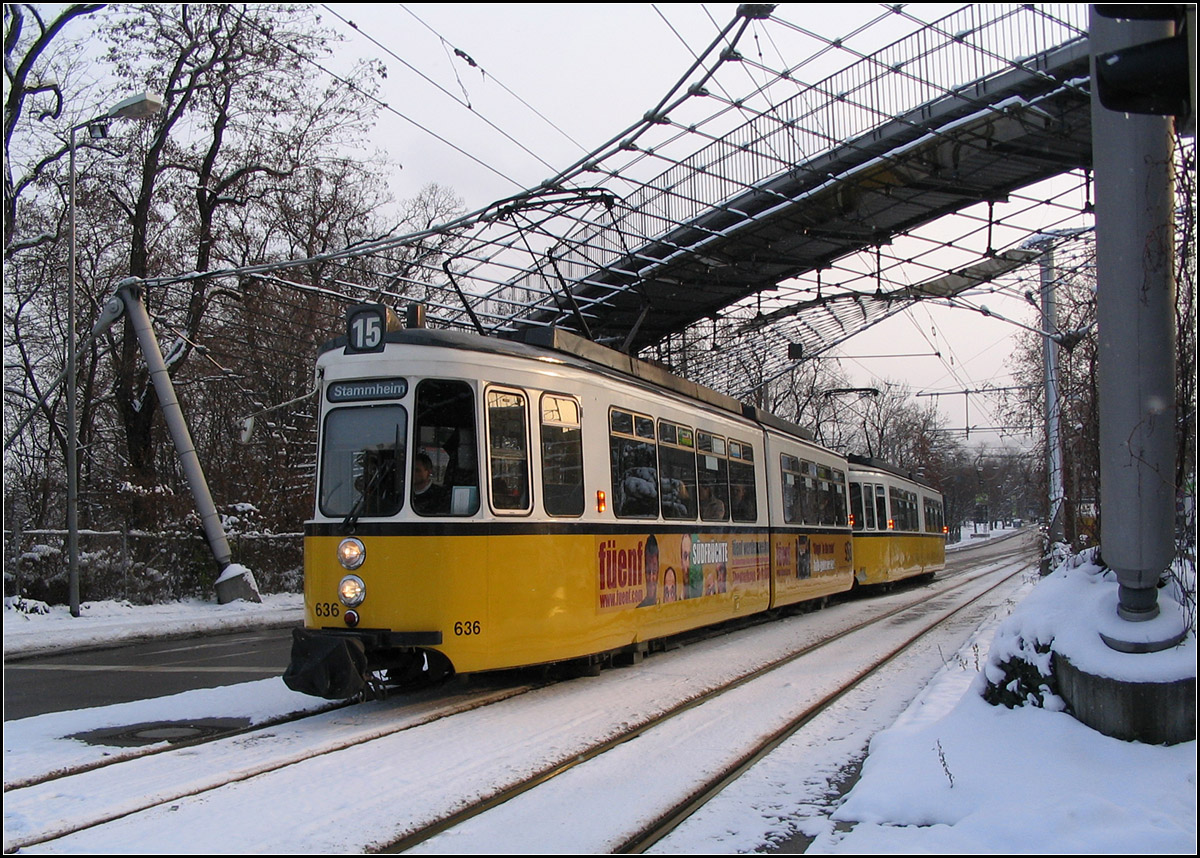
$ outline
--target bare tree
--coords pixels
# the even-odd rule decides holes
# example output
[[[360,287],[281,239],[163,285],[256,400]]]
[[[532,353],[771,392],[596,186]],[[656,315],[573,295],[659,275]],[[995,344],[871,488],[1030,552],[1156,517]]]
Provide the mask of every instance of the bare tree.
[[[16,247],[19,197],[67,153],[67,145],[59,141],[30,158],[14,159],[13,140],[27,115],[29,104],[37,105],[38,123],[60,119],[64,112],[64,92],[58,75],[66,73],[66,65],[51,58],[52,49],[69,23],[104,8],[104,4],[75,4],[65,7],[48,25],[34,4],[4,4],[5,97],[4,104],[4,242],[6,259],[21,247],[41,244],[53,239],[53,233],[31,231]],[[14,163],[20,163],[21,175],[13,177]]]
[[[99,66],[164,97],[165,108],[152,123],[126,124],[100,145],[87,143],[79,157],[78,240],[79,319],[90,320],[118,281],[128,276],[151,277],[281,259],[314,248],[333,249],[387,232],[378,215],[388,204],[382,168],[362,146],[374,112],[367,94],[378,68],[359,68],[354,86],[326,82],[317,63],[329,54],[329,39],[306,9],[273,6],[147,5],[111,8],[92,36],[108,40],[109,49]],[[40,518],[53,513],[55,487],[61,487],[63,437],[56,397],[45,398],[47,382],[60,372],[67,335],[60,285],[66,281],[66,181],[62,139],[25,135],[20,159],[6,156],[6,163],[34,165],[5,188],[9,214],[21,207],[20,229],[6,216],[5,319],[6,403],[17,414],[36,406],[45,414],[16,442],[21,454],[6,456],[6,475],[32,469],[24,483],[33,494],[19,506]],[[174,452],[162,448],[157,403],[132,337],[119,326],[79,355],[79,421],[84,519],[93,511],[149,527],[186,514],[186,502],[164,504],[155,492],[174,481]],[[214,301],[230,292],[227,282],[196,277],[151,288],[145,293],[183,400],[204,401],[215,380],[229,381],[208,345],[196,363],[197,343],[213,341],[210,330],[245,350],[249,336],[227,334],[235,311]],[[68,76],[54,91],[40,89],[52,72],[38,70],[53,32],[100,6],[70,7],[31,44],[30,8],[6,6],[6,128],[6,154],[31,98],[53,99],[41,116],[61,136],[73,121],[61,104],[92,104],[78,79]],[[311,385],[312,346],[331,329],[308,318],[304,346],[239,382],[261,400],[274,396],[268,380],[289,379],[288,394]],[[210,397],[221,408],[194,413],[193,433],[211,450],[229,446],[229,413],[245,401]],[[278,322],[276,305],[253,321],[260,327]],[[376,273],[344,268],[337,276],[351,280]],[[99,498],[130,498],[125,509]],[[44,463],[40,479],[28,463]],[[313,271],[312,283],[332,272]]]

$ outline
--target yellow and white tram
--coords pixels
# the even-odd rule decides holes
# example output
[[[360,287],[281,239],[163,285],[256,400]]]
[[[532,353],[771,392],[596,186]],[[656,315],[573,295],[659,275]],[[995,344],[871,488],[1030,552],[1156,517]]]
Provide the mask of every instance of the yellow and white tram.
[[[358,305],[349,313],[347,334],[325,348],[317,363],[320,410],[316,511],[305,527],[305,629],[296,631],[286,682],[295,690],[332,698],[352,697],[369,683],[573,660],[641,655],[652,642],[684,631],[850,589],[855,575],[846,459],[813,443],[802,429],[653,366],[564,332],[534,329],[521,341],[389,324],[390,311],[379,305]]]
[[[940,492],[909,475],[879,460],[851,455],[849,459],[849,494],[853,533],[854,574],[856,583],[863,585],[883,584],[921,575],[932,577],[944,568],[946,535],[943,500]]]

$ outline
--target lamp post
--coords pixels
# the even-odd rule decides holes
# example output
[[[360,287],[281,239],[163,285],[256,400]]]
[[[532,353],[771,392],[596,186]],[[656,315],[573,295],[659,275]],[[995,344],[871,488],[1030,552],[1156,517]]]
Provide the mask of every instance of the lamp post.
[[[68,292],[67,395],[67,514],[70,613],[76,618],[80,615],[79,583],[78,506],[78,472],[77,457],[78,435],[76,411],[77,388],[76,383],[76,184],[76,131],[86,127],[92,140],[106,138],[108,122],[116,118],[142,119],[155,115],[163,108],[163,97],[152,93],[144,93],[123,100],[102,115],[71,127],[69,134],[69,267]]]

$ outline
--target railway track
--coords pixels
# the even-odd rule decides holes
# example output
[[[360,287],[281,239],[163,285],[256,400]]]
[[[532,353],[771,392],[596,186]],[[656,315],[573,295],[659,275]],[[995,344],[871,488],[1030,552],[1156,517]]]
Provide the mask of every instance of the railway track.
[[[539,851],[639,853],[647,849],[674,829],[721,790],[848,693],[852,693],[938,625],[965,613],[972,628],[982,619],[970,614],[983,603],[984,614],[994,608],[987,598],[1034,565],[1016,561],[986,575],[957,574],[959,580],[926,603],[900,606],[764,667],[739,680],[707,692],[525,784],[518,784],[433,826],[389,844],[385,852],[417,851],[466,853]],[[594,830],[576,816],[579,807],[622,807],[621,795],[628,791],[628,781],[620,773],[640,770],[672,773],[659,781],[652,801],[638,807],[627,822],[608,817]],[[829,663],[842,664],[850,652],[864,655],[863,661],[825,686],[817,686],[797,709],[795,695],[786,693],[818,673],[828,677]],[[680,737],[729,736],[729,720],[736,719],[742,736],[706,753]],[[887,624],[899,631],[882,643],[862,639]],[[439,835],[446,839],[426,850],[418,846]],[[546,809],[562,809],[559,825]],[[737,714],[754,710],[754,720]],[[552,839],[560,831],[561,843]]]
[[[686,734],[688,721],[718,719],[707,728],[722,759],[707,762],[704,776],[686,775],[687,794],[653,810],[654,825],[609,820],[605,850],[643,848],[773,742],[777,743],[838,691],[825,691],[813,700],[799,700],[793,689],[811,682],[820,653],[858,647],[885,627],[902,630],[906,641],[960,606],[940,603],[980,598],[963,592],[992,586],[983,580],[1017,576],[1022,564],[991,564],[986,572],[959,572],[931,585],[840,605],[834,610],[786,619],[654,657],[633,671],[612,670],[598,677],[541,688],[523,685],[416,703],[395,700],[326,712],[85,770],[59,773],[5,792],[6,851],[39,845],[100,851],[127,848],[131,838],[172,851],[172,835],[189,815],[220,813],[222,807],[262,806],[259,831],[228,833],[213,825],[210,842],[187,844],[188,851],[341,850],[431,848],[437,835],[460,842],[466,826],[519,811],[520,802],[576,782],[590,782],[620,765],[623,755],[645,756],[655,735]],[[742,711],[765,716],[762,700],[777,698],[788,716],[778,723],[750,728],[740,716],[738,730],[753,741],[726,742],[730,716],[711,715],[719,700],[726,707],[734,695],[742,695]],[[354,789],[336,788],[332,772],[350,775]],[[893,657],[900,643],[872,655],[870,665]],[[336,821],[348,817],[368,821],[348,828]],[[764,691],[764,683],[782,683],[783,692]],[[704,756],[685,748],[685,758]],[[279,807],[285,794],[291,806]]]

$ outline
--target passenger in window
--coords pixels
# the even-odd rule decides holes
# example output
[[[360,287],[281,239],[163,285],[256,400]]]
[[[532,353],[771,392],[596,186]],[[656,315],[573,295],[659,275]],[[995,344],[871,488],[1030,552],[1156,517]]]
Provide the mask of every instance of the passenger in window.
[[[709,485],[700,484],[699,491],[701,518],[705,520],[726,520],[725,504],[720,498],[716,497]]]
[[[447,514],[449,510],[449,494],[446,488],[433,482],[433,467],[431,457],[421,450],[414,458],[413,475],[413,491],[412,506],[419,514],[428,515]]]
[[[743,483],[733,483],[731,487],[732,493],[731,501],[734,519],[740,521],[749,521],[756,518],[756,510],[752,494],[747,485]]]

